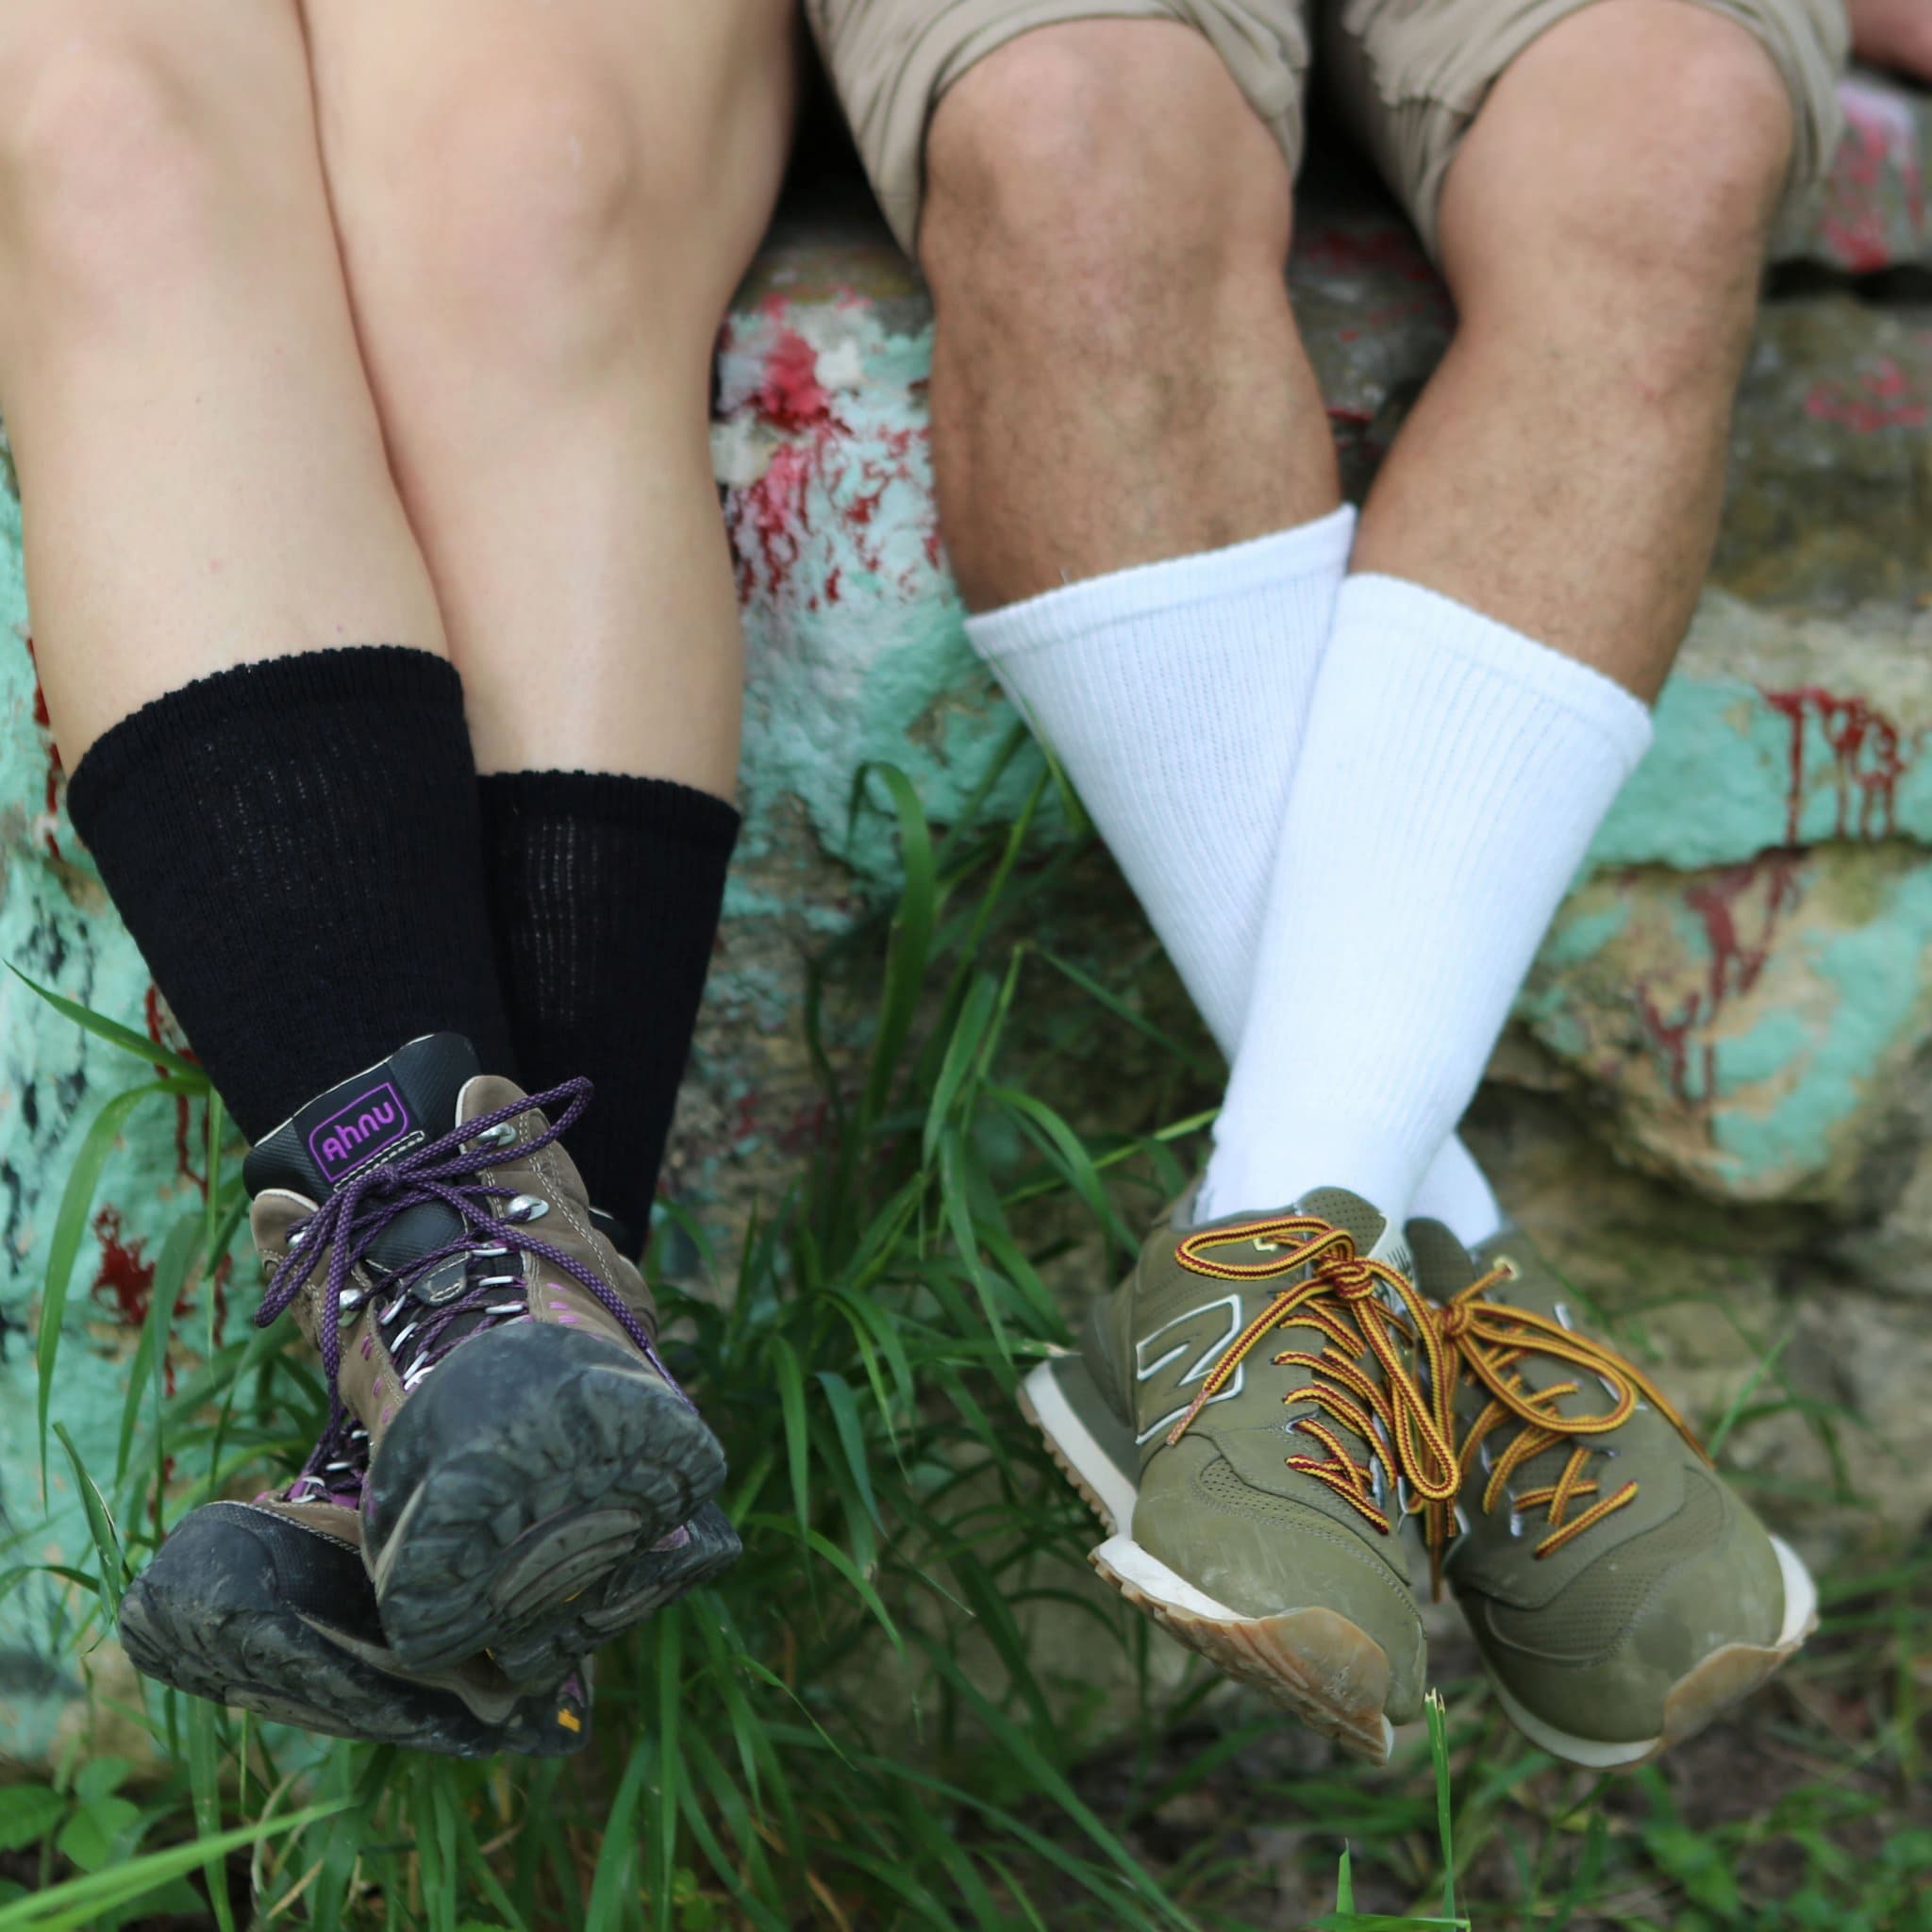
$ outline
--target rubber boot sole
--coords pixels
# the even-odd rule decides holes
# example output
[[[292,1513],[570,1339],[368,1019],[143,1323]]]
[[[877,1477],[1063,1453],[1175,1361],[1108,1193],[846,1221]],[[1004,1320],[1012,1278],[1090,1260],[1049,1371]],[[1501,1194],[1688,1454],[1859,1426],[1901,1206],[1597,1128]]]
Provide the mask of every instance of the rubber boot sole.
[[[1107,1529],[1108,1538],[1089,1554],[1096,1572],[1129,1602],[1171,1635],[1359,1760],[1387,1763],[1395,1735],[1385,1711],[1391,1677],[1388,1657],[1374,1640],[1340,1613],[1316,1607],[1257,1617],[1243,1615],[1203,1592],[1131,1539],[1140,1454],[1076,1354],[1054,1356],[1029,1374],[1020,1391],[1020,1407],[1042,1436],[1055,1460]]]
[[[1511,1722],[1530,1740],[1562,1760],[1596,1770],[1636,1768],[1699,1732],[1719,1716],[1758,1690],[1817,1627],[1817,1591],[1808,1571],[1789,1544],[1774,1536],[1770,1539],[1780,1566],[1785,1589],[1785,1616],[1778,1639],[1771,1645],[1730,1643],[1711,1652],[1675,1683],[1666,1696],[1664,1730],[1649,1740],[1606,1741],[1565,1732],[1529,1711],[1491,1670],[1490,1681]]]
[[[591,1335],[531,1323],[494,1330],[458,1347],[405,1404],[374,1458],[362,1511],[367,1556],[387,1641],[409,1669],[429,1671],[486,1652],[514,1684],[541,1682],[589,1610],[607,1602],[613,1582],[712,1498],[726,1474],[723,1451],[694,1409],[635,1357]]]
[[[635,1627],[662,1607],[726,1570],[741,1554],[741,1543],[729,1520],[716,1504],[706,1504],[688,1524],[680,1525],[633,1561],[615,1570],[602,1588],[566,1604],[549,1628],[494,1652],[493,1660],[512,1680],[523,1683],[558,1682],[580,1658]]]
[[[575,1753],[590,1740],[589,1679],[568,1667],[556,1675],[561,1689],[538,1697],[494,1681],[475,1663],[440,1680],[408,1674],[375,1641],[373,1607],[363,1637],[275,1601],[253,1605],[216,1600],[245,1577],[240,1566],[198,1562],[184,1549],[170,1562],[162,1556],[126,1590],[119,1617],[122,1646],[139,1673],[187,1694],[330,1736],[463,1757],[514,1754],[550,1757]],[[369,1586],[358,1557],[350,1552],[339,1583],[341,1597],[367,1596]]]

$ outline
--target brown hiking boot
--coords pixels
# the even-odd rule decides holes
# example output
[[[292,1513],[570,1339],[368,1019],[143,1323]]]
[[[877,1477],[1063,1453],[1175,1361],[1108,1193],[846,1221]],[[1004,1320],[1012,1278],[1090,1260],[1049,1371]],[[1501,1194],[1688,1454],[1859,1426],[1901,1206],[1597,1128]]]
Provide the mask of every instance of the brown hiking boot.
[[[581,1079],[535,1097],[480,1070],[466,1041],[429,1035],[309,1103],[248,1156],[255,1241],[274,1276],[258,1322],[290,1308],[322,1354],[339,1416],[368,1433],[372,1462],[359,1510],[364,1552],[390,1646],[410,1670],[438,1670],[484,1651],[514,1684],[541,1681],[574,1648],[590,1615],[599,1642],[625,1628],[638,1563],[690,1524],[724,1481],[724,1454],[656,1353],[657,1313],[640,1274],[593,1226],[583,1184],[558,1141],[590,1099]]]
[[[247,1502],[220,1500],[193,1509],[175,1527],[149,1566],[128,1588],[120,1609],[119,1631],[129,1660],[144,1674],[190,1694],[327,1735],[462,1757],[569,1755],[590,1740],[590,1666],[567,1663],[544,1690],[520,1689],[482,1657],[431,1672],[409,1671],[388,1645],[362,1556],[359,1507],[367,1447],[347,1442],[341,1432],[319,1444],[308,1471],[287,1489]]]

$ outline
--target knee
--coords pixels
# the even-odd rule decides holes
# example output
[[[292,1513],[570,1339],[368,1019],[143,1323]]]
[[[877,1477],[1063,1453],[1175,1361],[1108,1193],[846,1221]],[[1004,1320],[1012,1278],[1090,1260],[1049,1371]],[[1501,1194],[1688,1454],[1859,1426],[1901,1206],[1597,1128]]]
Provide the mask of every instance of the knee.
[[[1656,62],[1647,75],[1641,109],[1620,142],[1621,159],[1582,188],[1574,207],[1577,217],[1634,275],[1739,289],[1747,305],[1754,294],[1772,225],[1788,178],[1793,148],[1794,116],[1787,87],[1768,53],[1740,25],[1716,14],[1679,6],[1674,57]]]
[[[232,215],[251,178],[197,103],[202,92],[187,53],[103,30],[85,35],[54,33],[13,46],[0,64],[0,245],[24,302],[88,314],[93,326],[138,314],[174,281],[189,281],[204,274],[213,254],[236,237]]]
[[[703,140],[674,128],[641,126],[622,91],[587,66],[554,60],[547,69],[461,74],[383,153],[352,158],[350,166],[376,175],[371,194],[353,193],[345,225],[352,259],[358,254],[356,225],[372,217],[389,229],[375,252],[395,279],[383,306],[391,314],[397,298],[415,308],[431,330],[458,337],[485,358],[562,369],[598,363],[646,328],[685,328],[708,341],[730,286],[705,273],[711,237]]]
[[[1229,283],[1259,275],[1278,291],[1290,237],[1291,186],[1280,152],[1205,41],[1188,27],[1116,21],[1032,32],[988,58],[942,100],[929,134],[920,250],[941,323],[974,310],[1003,333],[1024,335],[1040,328],[1074,334],[1100,352],[1135,336],[1141,325],[1167,327],[1177,303],[1200,311]]]
[[[613,91],[588,73],[539,76],[523,86],[511,75],[461,76],[461,84],[443,89],[401,137],[394,153],[373,159],[381,174],[380,215],[391,230],[378,255],[436,319],[471,336],[559,356],[592,348],[609,339],[619,308],[636,294],[635,228],[641,190],[637,144]]]

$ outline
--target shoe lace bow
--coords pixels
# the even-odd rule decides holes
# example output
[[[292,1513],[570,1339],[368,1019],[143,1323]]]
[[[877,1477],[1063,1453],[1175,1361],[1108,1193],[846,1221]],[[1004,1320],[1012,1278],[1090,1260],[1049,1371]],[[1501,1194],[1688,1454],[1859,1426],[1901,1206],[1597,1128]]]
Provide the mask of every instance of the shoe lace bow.
[[[378,1279],[373,1295],[389,1298],[376,1317],[386,1329],[410,1306],[413,1289],[444,1263],[460,1257],[464,1264],[462,1288],[436,1304],[417,1303],[409,1322],[383,1339],[406,1393],[415,1388],[460,1341],[480,1329],[528,1316],[522,1288],[521,1272],[489,1273],[479,1264],[517,1254],[534,1255],[577,1282],[609,1313],[674,1391],[681,1394],[633,1309],[592,1269],[498,1210],[498,1198],[517,1196],[517,1190],[479,1179],[484,1170],[503,1164],[507,1149],[491,1138],[494,1129],[533,1111],[545,1117],[544,1129],[514,1150],[522,1160],[558,1141],[578,1119],[591,1100],[591,1082],[577,1077],[544,1092],[508,1103],[388,1163],[370,1168],[341,1184],[325,1204],[288,1230],[289,1251],[275,1267],[254,1321],[265,1328],[289,1308],[314,1275],[322,1253],[329,1255],[320,1300],[319,1341],[332,1403],[327,1425],[290,1493],[291,1500],[343,1500],[359,1491],[366,1436],[353,1422],[339,1393],[341,1317],[359,1310],[367,1292],[351,1282],[376,1240],[399,1216],[418,1206],[440,1204],[455,1211],[462,1225],[457,1237]]]
[[[1471,1423],[1457,1451],[1457,1490],[1465,1483],[1491,1433],[1514,1420],[1518,1431],[1500,1454],[1490,1455],[1480,1507],[1488,1514],[1503,1499],[1517,1470],[1546,1451],[1569,1443],[1572,1450],[1556,1480],[1508,1495],[1513,1515],[1542,1508],[1547,1531],[1534,1548],[1534,1557],[1543,1560],[1637,1498],[1640,1485],[1633,1477],[1607,1495],[1588,1473],[1593,1457],[1613,1453],[1599,1440],[1622,1426],[1644,1400],[1667,1420],[1701,1457],[1706,1454],[1693,1432],[1649,1377],[1617,1352],[1570,1329],[1561,1321],[1489,1297],[1492,1290],[1518,1276],[1515,1263],[1506,1257],[1433,1312],[1432,1326],[1452,1361],[1451,1407],[1457,1384],[1466,1377],[1489,1397]],[[1557,1405],[1582,1391],[1581,1379],[1564,1379],[1533,1391],[1524,1380],[1522,1365],[1535,1357],[1569,1365],[1596,1379],[1610,1396],[1610,1407],[1600,1413],[1564,1414]],[[1454,1503],[1432,1498],[1426,1506],[1428,1539],[1436,1566],[1453,1533]]]
[[[1305,1370],[1312,1379],[1283,1395],[1284,1405],[1307,1404],[1312,1410],[1290,1425],[1322,1451],[1288,1457],[1287,1465],[1323,1483],[1384,1535],[1394,1527],[1381,1498],[1392,1491],[1398,1511],[1453,1502],[1458,1485],[1448,1407],[1430,1392],[1448,1387],[1446,1354],[1422,1297],[1405,1274],[1379,1259],[1359,1255],[1352,1234],[1312,1215],[1283,1215],[1198,1231],[1179,1243],[1176,1259],[1190,1272],[1224,1281],[1250,1282],[1294,1275],[1225,1347],[1165,1441],[1172,1447],[1267,1334],[1288,1325],[1312,1326],[1325,1339],[1320,1353],[1289,1348],[1273,1356],[1274,1365]],[[1419,1344],[1427,1362],[1426,1387],[1409,1370],[1405,1351]],[[1366,1447],[1366,1460],[1350,1448],[1335,1424]],[[1231,1258],[1225,1251],[1251,1247],[1266,1258]]]

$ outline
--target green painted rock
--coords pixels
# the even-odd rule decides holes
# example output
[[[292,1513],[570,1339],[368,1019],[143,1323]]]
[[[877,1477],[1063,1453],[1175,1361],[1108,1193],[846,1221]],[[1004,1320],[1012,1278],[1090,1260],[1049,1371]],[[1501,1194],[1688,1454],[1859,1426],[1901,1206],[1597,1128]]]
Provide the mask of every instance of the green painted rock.
[[[1924,473],[1932,347],[1925,316],[1831,292],[1780,301],[1767,315],[1737,419],[1735,499],[1712,594],[1659,712],[1657,748],[1617,809],[1538,967],[1481,1109],[1481,1141],[1510,1196],[1547,1224],[1559,1258],[1615,1257],[1609,1299],[1636,1307],[1700,1296],[1748,1220],[1748,1336],[1659,1322],[1666,1356],[1720,1407],[1786,1315],[1790,1254],[1817,1253],[1857,1319],[1807,1332],[1806,1363],[1825,1400],[1906,1414],[1894,1295],[1932,1291],[1911,1242],[1932,1221],[1932,1172],[1913,1095],[1932,900],[1922,847],[1932,832],[1932,778],[1920,766],[1932,708],[1917,600],[1932,592]],[[684,1108],[673,1183],[726,1235],[796,1171],[820,1118],[799,1020],[805,957],[892,881],[891,845],[880,815],[851,813],[855,773],[869,759],[899,764],[941,821],[971,796],[1014,720],[967,647],[937,527],[924,403],[932,319],[921,287],[869,219],[830,219],[776,234],[724,330],[714,447],[750,637],[741,858]],[[59,1452],[42,1504],[30,1340],[61,1192],[103,1098],[142,1075],[138,1063],[83,1038],[9,974],[0,978],[0,1533],[19,1539],[0,1568],[84,1549],[86,1530]],[[173,1025],[62,812],[61,774],[37,704],[20,564],[18,504],[0,499],[0,960],[161,1041]],[[1352,485],[1361,487],[1449,337],[1447,300],[1398,221],[1353,190],[1320,188],[1307,203],[1291,279]],[[55,1407],[90,1468],[113,1467],[129,1356],[166,1226],[201,1199],[207,1123],[154,1104],[132,1117],[107,1162],[72,1281]],[[40,1574],[0,1605],[0,1732],[15,1757],[42,1756],[93,1673],[125,1670],[111,1645],[79,1665],[64,1640],[77,1610],[68,1586]],[[1187,1024],[1177,989],[1103,860],[1077,867],[1058,910],[1072,951],[1171,1026]],[[1117,1033],[1071,1027],[1047,997],[1023,1035],[1082,1126],[1124,1124]],[[187,1373],[213,1324],[234,1334],[254,1302],[253,1268],[240,1269],[229,1305],[181,1311],[173,1366]],[[1774,1480],[1810,1481],[1807,1439],[1772,1424],[1735,1440]],[[1932,1504],[1932,1454],[1901,1476],[1893,1514]],[[1890,261],[1917,247],[1890,202],[1872,221]],[[1012,811],[1036,768],[1023,756],[994,791],[994,810]],[[1864,267],[1842,220],[1828,258]]]

